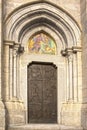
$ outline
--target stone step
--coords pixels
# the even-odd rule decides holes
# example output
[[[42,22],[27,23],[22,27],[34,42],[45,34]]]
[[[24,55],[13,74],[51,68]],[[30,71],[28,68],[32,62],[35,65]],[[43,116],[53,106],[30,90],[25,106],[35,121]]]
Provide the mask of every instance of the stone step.
[[[44,124],[39,125],[34,124],[30,125],[25,125],[21,126],[23,125],[19,126],[11,126],[10,125],[9,130],[83,130],[83,128],[79,127],[68,126],[58,125],[53,124],[55,125],[52,124],[48,125],[49,124],[43,125]]]

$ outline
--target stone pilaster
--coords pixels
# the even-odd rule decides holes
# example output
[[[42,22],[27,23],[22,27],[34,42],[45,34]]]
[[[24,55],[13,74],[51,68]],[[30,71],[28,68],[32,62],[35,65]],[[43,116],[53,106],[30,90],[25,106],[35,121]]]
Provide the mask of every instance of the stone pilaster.
[[[23,52],[24,48],[20,46],[22,45],[19,43],[14,43],[17,45],[14,46],[13,53],[13,98],[19,100],[21,100],[20,93],[20,56]]]
[[[68,62],[69,74],[69,78],[68,76],[69,80],[69,101],[72,101],[73,99],[73,69],[72,62],[73,64],[72,54],[70,54],[68,58]]]
[[[72,48],[66,48],[63,52],[62,50],[62,55],[65,56],[66,60],[66,68],[67,72],[66,70],[67,74],[66,73],[67,77],[67,79],[66,77],[67,83],[67,89],[66,87],[67,91],[66,89],[66,95],[67,101],[73,101],[73,57]]]
[[[82,68],[81,53],[81,47],[77,47],[75,46],[74,48],[74,46],[71,48],[66,48],[66,49],[62,51],[62,55],[65,56],[66,60],[66,67],[67,73],[67,77],[66,81],[67,79],[67,84],[66,97],[67,101],[69,101],[78,102],[79,98],[78,97],[82,95],[80,95],[82,90],[81,91],[82,81],[82,70],[81,66]],[[79,80],[79,84],[78,82]],[[82,97],[81,98],[82,100]]]
[[[68,78],[67,82],[66,99],[67,99],[65,103],[62,104],[61,115],[61,123],[67,125],[81,126],[81,110],[82,104],[79,99],[80,99],[82,83],[82,72],[81,74],[82,69],[81,66],[82,68],[81,62],[82,64],[81,59],[81,47],[71,47],[73,48],[68,48],[63,51],[62,50],[62,55],[65,56],[67,63],[67,78]],[[67,117],[68,114],[68,119]],[[79,80],[79,84],[78,82]]]
[[[21,99],[20,94],[20,55],[17,55],[16,59],[17,63],[17,95],[18,99]]]
[[[16,55],[16,50],[14,48],[13,52],[14,50],[13,59],[13,65],[14,63],[13,67],[14,71],[13,72],[13,98],[16,99],[17,97],[17,65],[16,61],[17,63],[16,57],[17,53]]]
[[[4,93],[4,100],[9,100],[10,97],[8,96],[10,96],[9,93],[10,95],[9,90],[10,90],[9,85],[10,87],[9,80],[9,66],[10,68],[9,59],[9,55],[10,57],[9,52],[9,46],[7,42],[5,45],[4,43],[4,52],[3,56],[4,54],[3,58],[3,62],[4,74],[3,73],[4,77],[3,81]]]
[[[66,88],[66,103],[69,99],[69,95],[70,91],[69,86],[69,71],[68,60],[66,58],[66,78],[67,76],[66,81],[67,81]]]
[[[13,94],[13,49],[14,48],[10,47],[10,76],[9,74],[10,78],[10,100],[12,100]]]
[[[72,47],[73,53],[73,80],[74,94],[74,102],[78,102],[82,100],[82,93],[81,95],[82,87],[82,58],[81,60],[82,56],[81,58],[82,54],[82,48],[80,47]]]
[[[4,88],[4,99],[6,111],[6,120],[8,128],[10,126],[8,125],[17,124],[24,124],[25,122],[25,111],[23,101],[20,100],[19,95],[20,95],[19,93],[19,89],[20,89],[18,85],[19,81],[18,83],[19,75],[19,71],[17,70],[20,70],[19,65],[20,60],[19,57],[20,57],[18,53],[17,52],[19,45],[20,44],[13,42],[15,41],[9,41],[5,40],[4,43],[4,55],[3,59],[4,63],[3,62],[4,74],[3,82]]]
[[[73,89],[74,95],[74,102],[77,102],[78,100],[78,66],[77,57],[77,53],[73,54],[73,85],[74,91]]]

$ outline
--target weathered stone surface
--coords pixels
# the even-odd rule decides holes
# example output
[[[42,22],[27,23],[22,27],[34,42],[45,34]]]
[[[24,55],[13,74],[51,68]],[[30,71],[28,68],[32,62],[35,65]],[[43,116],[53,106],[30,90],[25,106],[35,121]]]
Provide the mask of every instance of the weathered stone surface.
[[[0,102],[0,130],[4,130],[6,121],[6,130],[8,125],[9,129],[7,130],[82,130],[81,125],[85,129],[87,129],[87,0],[29,0],[3,0],[4,7],[3,12],[3,16],[4,20],[8,15],[8,21],[3,21],[6,22],[4,27],[2,25],[2,15],[0,12],[0,49],[1,47],[0,54],[0,69],[2,61],[3,63],[3,68],[0,72],[0,99],[2,94],[3,96],[5,106],[4,110],[4,105]],[[27,73],[27,67],[32,61],[45,62],[51,62],[55,64],[57,68],[57,119],[59,124],[67,125],[69,126],[53,125],[31,125],[23,126],[23,124],[28,123],[27,119],[28,111],[27,109],[28,105],[28,101],[27,96],[28,98]],[[45,32],[52,37],[55,41],[57,47],[57,51],[56,55],[45,55],[31,54],[28,49],[28,43],[30,38],[36,33],[41,31]],[[19,54],[18,51],[19,43],[24,47],[24,53]],[[2,50],[2,38],[4,37],[4,53],[3,61],[1,56]],[[32,6],[26,6],[33,2],[42,2],[36,6],[30,5]],[[62,56],[61,54],[61,50],[66,53]],[[1,28],[3,27],[4,32],[4,36],[3,34]],[[53,6],[45,3],[52,3]],[[0,1],[0,7],[2,7],[1,0]],[[1,82],[3,82],[3,86],[1,86]],[[55,8],[56,5],[59,8]],[[6,44],[9,46],[6,48]],[[82,46],[82,52],[80,51]],[[22,8],[25,6],[26,8]],[[23,101],[22,103],[20,99]],[[22,126],[15,126],[20,125]],[[2,71],[2,76],[1,74]],[[83,83],[82,81],[83,78]]]
[[[0,0],[0,130],[5,130],[5,110],[4,105],[2,101],[2,44],[3,40],[2,33],[2,27],[3,29],[2,25],[3,27],[2,22],[2,0]]]
[[[30,125],[18,126],[14,126],[16,127],[12,126],[8,129],[10,130],[84,130],[80,127],[67,126],[59,125],[54,125],[50,124],[52,125]]]
[[[52,0],[47,1],[50,2],[54,4],[59,6],[60,7],[64,9],[70,14],[74,17],[79,24],[80,25],[81,25],[80,20],[80,5],[79,7],[80,3],[80,0],[72,0],[74,1],[66,0],[53,0],[55,1]],[[7,15],[12,12],[12,11],[18,7],[22,6],[20,5],[28,4],[32,2],[43,1],[41,2],[46,1],[48,0],[24,0],[26,1],[22,0],[18,0],[20,1],[14,0],[15,1],[9,0],[7,0],[4,2],[5,6],[5,10],[4,8],[5,12],[4,10],[5,14],[6,15]]]
[[[5,110],[4,105],[2,101],[0,101],[0,130],[5,130]]]
[[[72,103],[68,102],[70,103],[64,104],[62,106],[61,118],[61,122],[66,125],[70,125],[75,126],[73,125],[80,126],[81,124],[81,114],[82,104],[73,103],[71,102]]]
[[[25,124],[25,112],[23,104],[23,102],[14,100],[15,101],[11,101],[5,102],[6,110],[6,118],[7,116],[6,122],[8,122],[7,125],[11,124],[11,125],[14,124],[12,125],[16,124],[14,125],[21,124]],[[10,124],[8,124],[8,123],[9,123]]]

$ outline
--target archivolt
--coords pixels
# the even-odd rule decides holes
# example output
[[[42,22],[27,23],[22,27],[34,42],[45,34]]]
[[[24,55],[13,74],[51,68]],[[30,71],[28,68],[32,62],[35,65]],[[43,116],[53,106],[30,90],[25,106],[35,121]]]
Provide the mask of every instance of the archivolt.
[[[6,30],[5,39],[7,40],[11,40],[17,42],[21,42],[22,44],[23,37],[33,29],[39,27],[43,26],[49,28],[50,30],[55,32],[59,37],[60,34],[62,38],[65,43],[65,47],[70,47],[78,45],[79,44],[78,40],[79,42],[81,32],[79,27],[73,18],[68,15],[65,11],[55,6],[48,2],[34,2],[36,3],[27,4],[23,6],[22,6],[11,13],[5,21],[5,26]],[[43,31],[45,31],[44,29]]]

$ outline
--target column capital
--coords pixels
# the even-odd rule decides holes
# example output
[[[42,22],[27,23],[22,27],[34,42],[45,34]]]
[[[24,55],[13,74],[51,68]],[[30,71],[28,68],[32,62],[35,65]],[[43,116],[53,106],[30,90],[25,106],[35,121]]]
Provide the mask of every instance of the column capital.
[[[12,46],[16,48],[17,48],[22,44],[20,42],[16,42],[11,40],[4,40],[4,44],[7,45]]]
[[[72,49],[73,53],[82,52],[82,47],[78,46],[73,46]]]
[[[68,56],[74,53],[74,54],[78,52],[82,52],[82,47],[78,46],[73,46],[70,48],[66,48],[63,50],[61,50],[62,57],[63,56]]]
[[[65,49],[61,51],[62,56],[68,56],[72,54],[73,53],[72,48],[65,48]]]
[[[17,42],[9,40],[4,40],[4,45],[6,45],[15,50],[17,54],[22,54],[24,51],[24,47],[20,45],[22,44],[19,42]]]
[[[4,45],[13,46],[14,46],[14,43],[16,42],[8,40],[4,40]]]

